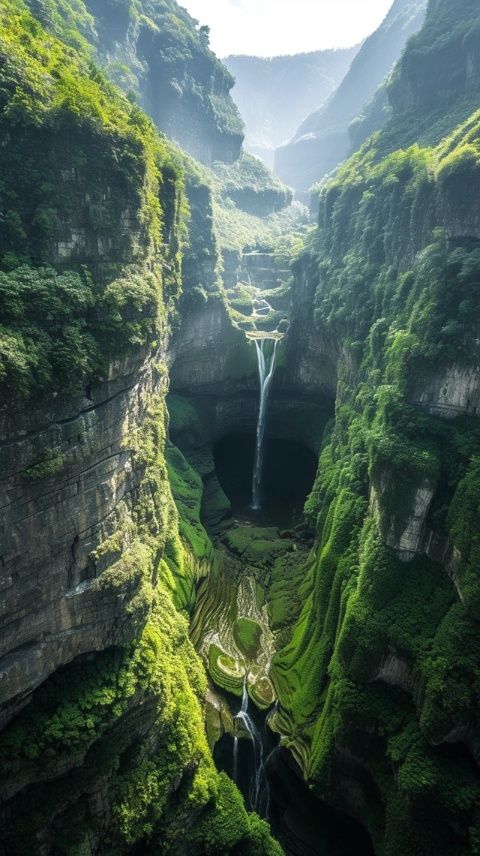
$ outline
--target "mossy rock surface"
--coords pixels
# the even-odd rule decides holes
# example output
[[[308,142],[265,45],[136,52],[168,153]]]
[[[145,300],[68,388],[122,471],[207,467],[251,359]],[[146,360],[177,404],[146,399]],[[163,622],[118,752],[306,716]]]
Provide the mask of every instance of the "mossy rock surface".
[[[256,707],[262,710],[266,710],[274,704],[276,697],[273,685],[267,676],[262,676],[255,682],[248,687],[249,695]]]
[[[203,503],[202,501],[202,518],[208,530],[213,532],[220,531],[226,525],[228,526],[229,520],[231,513],[231,505],[230,501],[223,490],[215,474],[205,480]]]
[[[241,617],[235,623],[233,627],[233,634],[236,644],[241,652],[248,658],[254,660],[257,656],[260,649],[262,633],[262,628],[257,622],[248,618]]]
[[[290,542],[280,538],[279,530],[275,528],[265,528],[249,526],[239,526],[226,533],[224,540],[227,547],[235,555],[252,565],[262,567],[266,567],[288,551],[290,547]]]

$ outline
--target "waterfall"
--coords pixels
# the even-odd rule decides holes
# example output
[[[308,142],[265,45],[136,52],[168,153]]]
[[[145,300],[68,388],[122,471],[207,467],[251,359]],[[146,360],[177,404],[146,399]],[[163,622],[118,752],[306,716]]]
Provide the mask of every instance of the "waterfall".
[[[259,340],[255,339],[260,386],[260,399],[257,426],[256,446],[252,485],[252,508],[258,511],[261,507],[261,481],[263,462],[264,438],[268,398],[271,383],[275,367],[275,361],[277,344],[277,340],[274,340],[274,346],[269,366],[267,368],[267,359],[265,353],[265,343],[267,339],[263,338]]]
[[[261,736],[248,712],[249,700],[247,688],[247,682],[245,679],[242,697],[242,702],[241,709],[235,718],[242,722],[252,741],[254,750],[254,762],[255,772],[250,785],[250,802],[252,810],[257,812],[261,816],[267,817],[270,799],[268,782],[265,770],[263,746]],[[234,748],[234,781],[236,775],[238,744],[238,738],[235,737]]]
[[[238,774],[238,737],[236,734],[234,737],[233,761],[233,781],[237,784]]]

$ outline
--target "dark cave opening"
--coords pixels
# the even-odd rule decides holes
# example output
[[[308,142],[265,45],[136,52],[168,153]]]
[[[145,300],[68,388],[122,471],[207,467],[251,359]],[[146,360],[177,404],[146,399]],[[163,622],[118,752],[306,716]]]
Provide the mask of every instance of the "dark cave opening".
[[[218,479],[232,506],[232,510],[235,515],[248,518],[262,525],[272,525],[287,528],[301,522],[304,503],[314,483],[318,462],[317,458],[313,451],[304,445],[293,441],[266,437],[262,475],[262,506],[260,511],[255,511],[251,508],[252,494],[252,479],[255,449],[255,438],[253,434],[233,433],[218,441],[214,449],[215,466]]]

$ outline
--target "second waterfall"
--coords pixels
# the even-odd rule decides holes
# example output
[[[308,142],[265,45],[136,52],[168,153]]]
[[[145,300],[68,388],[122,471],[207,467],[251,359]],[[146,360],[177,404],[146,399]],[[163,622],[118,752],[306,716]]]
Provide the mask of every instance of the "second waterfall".
[[[270,387],[274,372],[277,344],[277,340],[273,339],[273,349],[270,360],[267,355],[265,346],[267,341],[272,341],[272,339],[263,338],[254,340],[257,354],[260,389],[260,398],[257,425],[255,457],[252,484],[252,508],[259,511],[261,507],[261,483],[263,464],[264,440],[268,399]]]

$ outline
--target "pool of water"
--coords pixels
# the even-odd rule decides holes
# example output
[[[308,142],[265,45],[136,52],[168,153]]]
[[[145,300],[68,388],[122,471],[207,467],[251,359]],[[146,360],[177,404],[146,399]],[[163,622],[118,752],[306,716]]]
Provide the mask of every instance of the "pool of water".
[[[266,438],[262,479],[262,508],[258,511],[254,511],[251,506],[252,498],[252,480],[255,446],[255,439],[253,435],[241,434],[231,434],[217,443],[214,450],[216,472],[223,489],[231,502],[234,515],[251,520],[259,525],[273,525],[283,528],[288,528],[300,522],[305,501],[314,483],[317,466],[317,458],[311,450],[301,444],[288,441]]]

